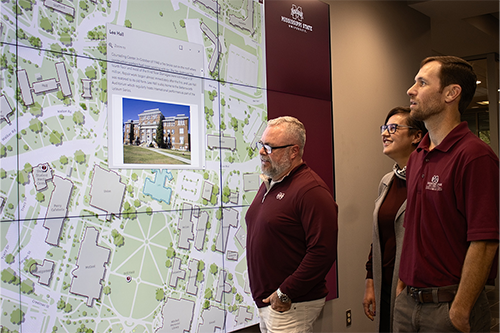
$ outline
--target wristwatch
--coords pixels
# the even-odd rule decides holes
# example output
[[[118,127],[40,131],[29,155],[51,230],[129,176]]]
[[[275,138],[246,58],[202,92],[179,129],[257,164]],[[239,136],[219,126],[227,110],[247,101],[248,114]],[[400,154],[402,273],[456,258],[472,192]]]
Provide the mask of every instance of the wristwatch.
[[[285,294],[278,288],[276,292],[278,297],[282,303],[286,303],[290,302],[290,298]]]

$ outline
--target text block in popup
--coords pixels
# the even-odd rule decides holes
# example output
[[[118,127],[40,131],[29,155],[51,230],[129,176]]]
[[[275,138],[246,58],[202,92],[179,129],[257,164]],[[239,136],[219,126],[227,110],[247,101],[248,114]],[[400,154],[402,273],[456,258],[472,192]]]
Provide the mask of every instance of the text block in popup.
[[[109,168],[146,169],[150,168],[173,169],[195,169],[204,168],[205,158],[205,133],[203,111],[203,68],[204,60],[203,45],[178,40],[111,24],[107,24],[108,96],[108,138]],[[138,159],[136,152],[138,148],[146,149],[160,157],[154,161]],[[163,139],[158,139],[158,135],[162,135]]]

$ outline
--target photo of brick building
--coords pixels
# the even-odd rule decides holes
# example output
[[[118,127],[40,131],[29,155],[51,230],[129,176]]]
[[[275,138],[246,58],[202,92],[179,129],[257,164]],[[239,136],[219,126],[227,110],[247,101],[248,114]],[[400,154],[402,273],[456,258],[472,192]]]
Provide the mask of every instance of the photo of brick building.
[[[175,116],[167,116],[166,118],[158,107],[153,109],[145,110],[139,114],[139,120],[128,120],[124,122],[123,133],[123,144],[149,147],[173,149],[183,151],[190,151],[189,122],[189,117],[184,114],[178,114]],[[163,133],[163,147],[159,147],[156,137],[160,122]]]

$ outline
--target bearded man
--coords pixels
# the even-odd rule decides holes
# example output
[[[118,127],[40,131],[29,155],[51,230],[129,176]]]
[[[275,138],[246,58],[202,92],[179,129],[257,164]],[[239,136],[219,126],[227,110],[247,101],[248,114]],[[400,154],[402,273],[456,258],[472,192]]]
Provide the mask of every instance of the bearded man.
[[[338,230],[337,219],[338,209],[329,189],[322,179],[302,161],[306,137],[306,132],[303,124],[294,117],[281,117],[269,121],[261,139],[257,144],[260,156],[263,182],[246,215],[247,233],[247,258],[251,292],[259,311],[261,332],[312,332],[314,323],[323,308],[328,291],[325,278],[337,257],[337,238]]]

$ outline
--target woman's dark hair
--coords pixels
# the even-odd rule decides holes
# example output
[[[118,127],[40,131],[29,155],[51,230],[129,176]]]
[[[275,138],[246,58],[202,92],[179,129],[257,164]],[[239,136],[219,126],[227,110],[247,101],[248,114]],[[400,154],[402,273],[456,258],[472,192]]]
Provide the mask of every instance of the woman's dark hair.
[[[409,134],[412,134],[418,131],[422,131],[422,138],[427,132],[427,130],[423,122],[424,121],[415,120],[411,115],[411,109],[408,107],[406,107],[399,106],[392,109],[391,109],[386,117],[384,124],[387,124],[388,120],[393,116],[399,114],[404,115],[408,126],[413,127],[412,129],[409,129]]]

